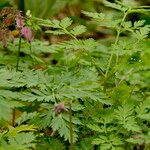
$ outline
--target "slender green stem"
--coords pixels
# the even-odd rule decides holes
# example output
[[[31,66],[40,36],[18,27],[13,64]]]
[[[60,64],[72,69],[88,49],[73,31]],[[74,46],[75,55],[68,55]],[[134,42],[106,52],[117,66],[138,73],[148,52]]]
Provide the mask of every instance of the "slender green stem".
[[[20,56],[21,43],[21,35],[19,38],[18,52],[18,53],[16,67],[16,71],[18,71],[19,61],[19,57],[20,59],[19,54]],[[15,118],[16,108],[14,106],[13,112],[12,125],[13,126],[15,126]]]
[[[79,40],[75,37],[77,36],[75,36],[68,31],[67,29],[63,28],[62,28],[66,34],[67,34],[73,38],[74,39],[78,41]]]
[[[137,8],[135,9],[140,8],[150,8],[150,6],[136,6],[132,8]]]
[[[72,110],[71,101],[69,104],[69,116],[70,130],[70,150],[74,150],[73,136],[73,132],[72,119]]]
[[[95,60],[91,55],[91,54],[86,51],[85,51],[88,56],[90,57],[91,61],[91,62],[101,74],[103,76],[105,76],[104,71],[97,65]]]
[[[33,67],[35,63],[35,59],[34,56],[33,58],[34,54],[32,50],[32,46],[30,42],[29,44],[30,54],[30,56],[32,60],[32,63]]]
[[[23,13],[25,10],[25,4],[24,0],[19,0],[18,3],[18,9],[22,11]]]
[[[118,43],[119,37],[120,36],[122,23],[123,23],[127,15],[129,10],[126,12],[125,12],[120,24],[120,26],[117,32],[116,40],[115,41],[115,45]],[[118,62],[118,58],[119,60],[118,52],[116,55],[116,65]]]
[[[30,50],[30,56],[33,52],[32,51],[32,47],[30,42],[29,46]]]
[[[19,63],[20,54],[21,44],[21,37],[20,35],[19,40],[18,53],[16,66],[16,71],[18,71]]]
[[[15,127],[15,120],[16,110],[14,106],[13,111],[13,117],[12,122],[12,126]]]
[[[109,70],[112,60],[113,56],[113,53],[111,53],[108,63],[105,75],[105,77],[107,77]]]
[[[113,55],[113,52],[112,52],[108,61],[108,63],[105,74],[105,78],[103,90],[106,92],[107,81],[108,75],[109,70],[112,63],[114,53]],[[120,34],[121,33],[121,29],[122,23],[123,23],[125,19],[128,14],[128,12],[127,10],[124,14],[124,15],[118,28],[117,33],[114,44],[116,45],[118,43]],[[118,54],[116,54],[116,65],[118,62]]]
[[[109,69],[111,65],[113,57],[113,52],[112,52],[109,59],[106,71],[105,75],[107,78],[107,75],[109,71]],[[115,46],[118,42],[120,33],[120,29],[116,31],[118,32],[117,33],[115,41]],[[116,56],[117,58],[118,61],[118,56]]]
[[[128,13],[128,12],[129,11],[125,12],[120,24],[118,29],[117,32],[117,33],[114,44],[116,45],[118,43],[120,34],[121,32],[121,28],[122,24],[124,21]],[[113,52],[112,52],[108,61],[107,69],[106,70],[105,77],[107,77],[112,61],[113,57]],[[118,56],[115,57],[117,57],[116,62],[118,62]]]

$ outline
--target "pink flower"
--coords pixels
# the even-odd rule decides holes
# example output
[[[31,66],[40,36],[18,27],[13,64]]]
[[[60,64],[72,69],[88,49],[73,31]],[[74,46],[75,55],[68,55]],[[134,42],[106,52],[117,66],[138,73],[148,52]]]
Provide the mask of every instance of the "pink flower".
[[[7,46],[6,37],[4,32],[0,32],[0,37],[2,41],[3,47],[6,48]]]
[[[63,102],[59,103],[53,108],[55,109],[53,109],[56,114],[58,114],[65,110],[65,106]]]
[[[23,22],[22,18],[20,14],[18,14],[16,18],[16,23],[18,28],[21,29],[23,28]]]
[[[29,43],[32,41],[32,32],[30,28],[28,27],[23,27],[21,30],[22,37],[23,35],[27,40]]]
[[[14,37],[11,31],[9,33],[9,38],[11,43],[15,42],[14,41]]]

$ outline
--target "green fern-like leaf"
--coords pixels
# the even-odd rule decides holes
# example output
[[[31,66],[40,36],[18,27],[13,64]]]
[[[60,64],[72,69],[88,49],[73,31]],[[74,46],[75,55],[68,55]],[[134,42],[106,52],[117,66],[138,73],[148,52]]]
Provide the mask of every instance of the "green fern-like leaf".
[[[0,141],[0,148],[3,149],[7,149],[5,148],[12,150],[28,150],[32,148],[35,148],[35,141],[36,137],[32,131],[35,131],[36,129],[36,127],[32,125],[31,126],[25,125],[20,126],[15,128],[13,127],[9,127],[9,129],[7,133],[4,132],[4,134],[2,133],[0,133],[1,140]]]
[[[36,112],[31,113],[23,112],[20,117],[16,119],[16,122],[19,126],[20,125],[26,121],[30,120],[31,119],[36,116],[37,116],[38,113]]]
[[[120,105],[116,111],[115,109],[116,115],[116,119],[117,119],[119,124],[123,125],[124,128],[130,131],[130,130],[133,131],[140,132],[141,130],[136,121],[135,120],[135,116],[133,114],[133,107],[129,105],[124,105],[121,107]]]
[[[12,107],[11,103],[8,103],[10,102],[4,99],[5,98],[0,97],[0,120],[7,120],[8,121],[11,117]]]
[[[124,5],[121,5],[121,3],[116,4],[118,3],[113,3],[106,1],[108,0],[103,0],[103,2],[105,6],[113,8],[124,12],[128,9],[128,7]]]
[[[75,36],[79,35],[85,32],[86,31],[86,27],[82,25],[80,25],[75,27],[69,32]]]
[[[65,136],[64,137],[65,140],[69,140],[70,142],[70,136],[69,123],[66,121],[65,120],[62,115],[59,115],[55,117],[52,121],[52,122],[51,126],[54,131],[58,131],[61,137]],[[73,138],[74,142],[77,141],[77,135],[75,131],[76,130],[72,131],[75,133],[73,133],[74,137]]]
[[[92,144],[96,145],[100,145],[100,149],[104,150],[115,149],[122,149],[123,150],[123,148],[121,148],[121,145],[123,145],[123,143],[121,139],[121,138],[118,137],[114,135],[109,135],[108,139],[106,136],[99,136],[99,138],[94,139],[92,143]]]
[[[2,140],[1,138],[0,144],[1,142],[0,147],[0,149],[5,150],[5,149],[14,150],[14,149],[17,150],[30,150],[31,148],[35,148],[35,138],[36,138],[34,134],[31,132],[25,133],[21,132],[23,133],[18,133],[15,137],[9,136],[7,137],[6,135]],[[9,140],[5,141],[5,139],[6,138]]]
[[[136,107],[137,117],[141,118],[141,119],[149,121],[150,117],[150,111],[149,113],[150,105],[149,99],[148,99],[144,101],[139,104],[140,105]]]
[[[69,18],[67,17],[65,18],[60,21],[60,26],[64,28],[65,28],[69,27],[72,23],[72,20]]]
[[[20,133],[15,136],[17,137],[12,138],[14,137],[10,137],[8,140],[10,141],[8,141],[9,145],[8,143],[9,146],[7,147],[11,149],[22,150],[29,150],[30,148],[34,148],[35,146],[35,142],[34,144],[35,140],[35,135],[31,132],[27,133]]]

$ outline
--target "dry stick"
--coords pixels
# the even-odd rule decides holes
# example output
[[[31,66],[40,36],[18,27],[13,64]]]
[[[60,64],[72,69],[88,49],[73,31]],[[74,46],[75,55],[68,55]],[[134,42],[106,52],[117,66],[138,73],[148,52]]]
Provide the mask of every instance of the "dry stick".
[[[15,124],[15,115],[16,111],[14,106],[13,112],[13,116],[12,125],[14,128]]]
[[[18,53],[16,67],[16,71],[18,71],[19,63],[19,58],[21,46],[21,35],[19,38]],[[14,128],[15,124],[15,118],[16,110],[14,106],[13,113],[12,125]]]
[[[69,116],[70,130],[70,150],[74,150],[73,137],[73,133],[72,120],[72,112],[71,101],[69,104]]]

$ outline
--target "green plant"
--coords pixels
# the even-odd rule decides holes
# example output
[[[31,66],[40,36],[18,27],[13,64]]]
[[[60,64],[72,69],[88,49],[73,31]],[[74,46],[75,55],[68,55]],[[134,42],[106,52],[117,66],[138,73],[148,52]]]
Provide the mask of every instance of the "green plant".
[[[114,14],[116,15],[83,11],[83,14],[91,18],[96,25],[111,31],[112,34],[110,38],[106,39],[95,40],[91,38],[87,39],[81,38],[83,34],[88,30],[84,25],[74,25],[72,19],[67,17],[61,20],[53,20],[37,18],[28,14],[27,19],[25,16],[25,25],[30,26],[32,30],[46,28],[46,34],[53,34],[57,36],[65,36],[68,40],[58,43],[49,45],[47,42],[36,40],[26,42],[22,36],[14,39],[14,44],[7,40],[7,47],[3,44],[0,48],[0,121],[0,149],[10,149],[14,150],[27,149],[68,149],[73,150],[84,149],[93,150],[91,149],[110,150],[140,149],[147,150],[150,148],[150,95],[149,91],[150,87],[149,66],[150,50],[149,37],[150,26],[146,24],[144,20],[133,22],[127,20],[130,13],[149,13],[149,10],[142,6],[129,6],[119,1],[112,3],[104,0],[103,4],[117,10]],[[12,111],[15,107],[15,113],[12,117]],[[16,61],[19,57],[16,70]]]

